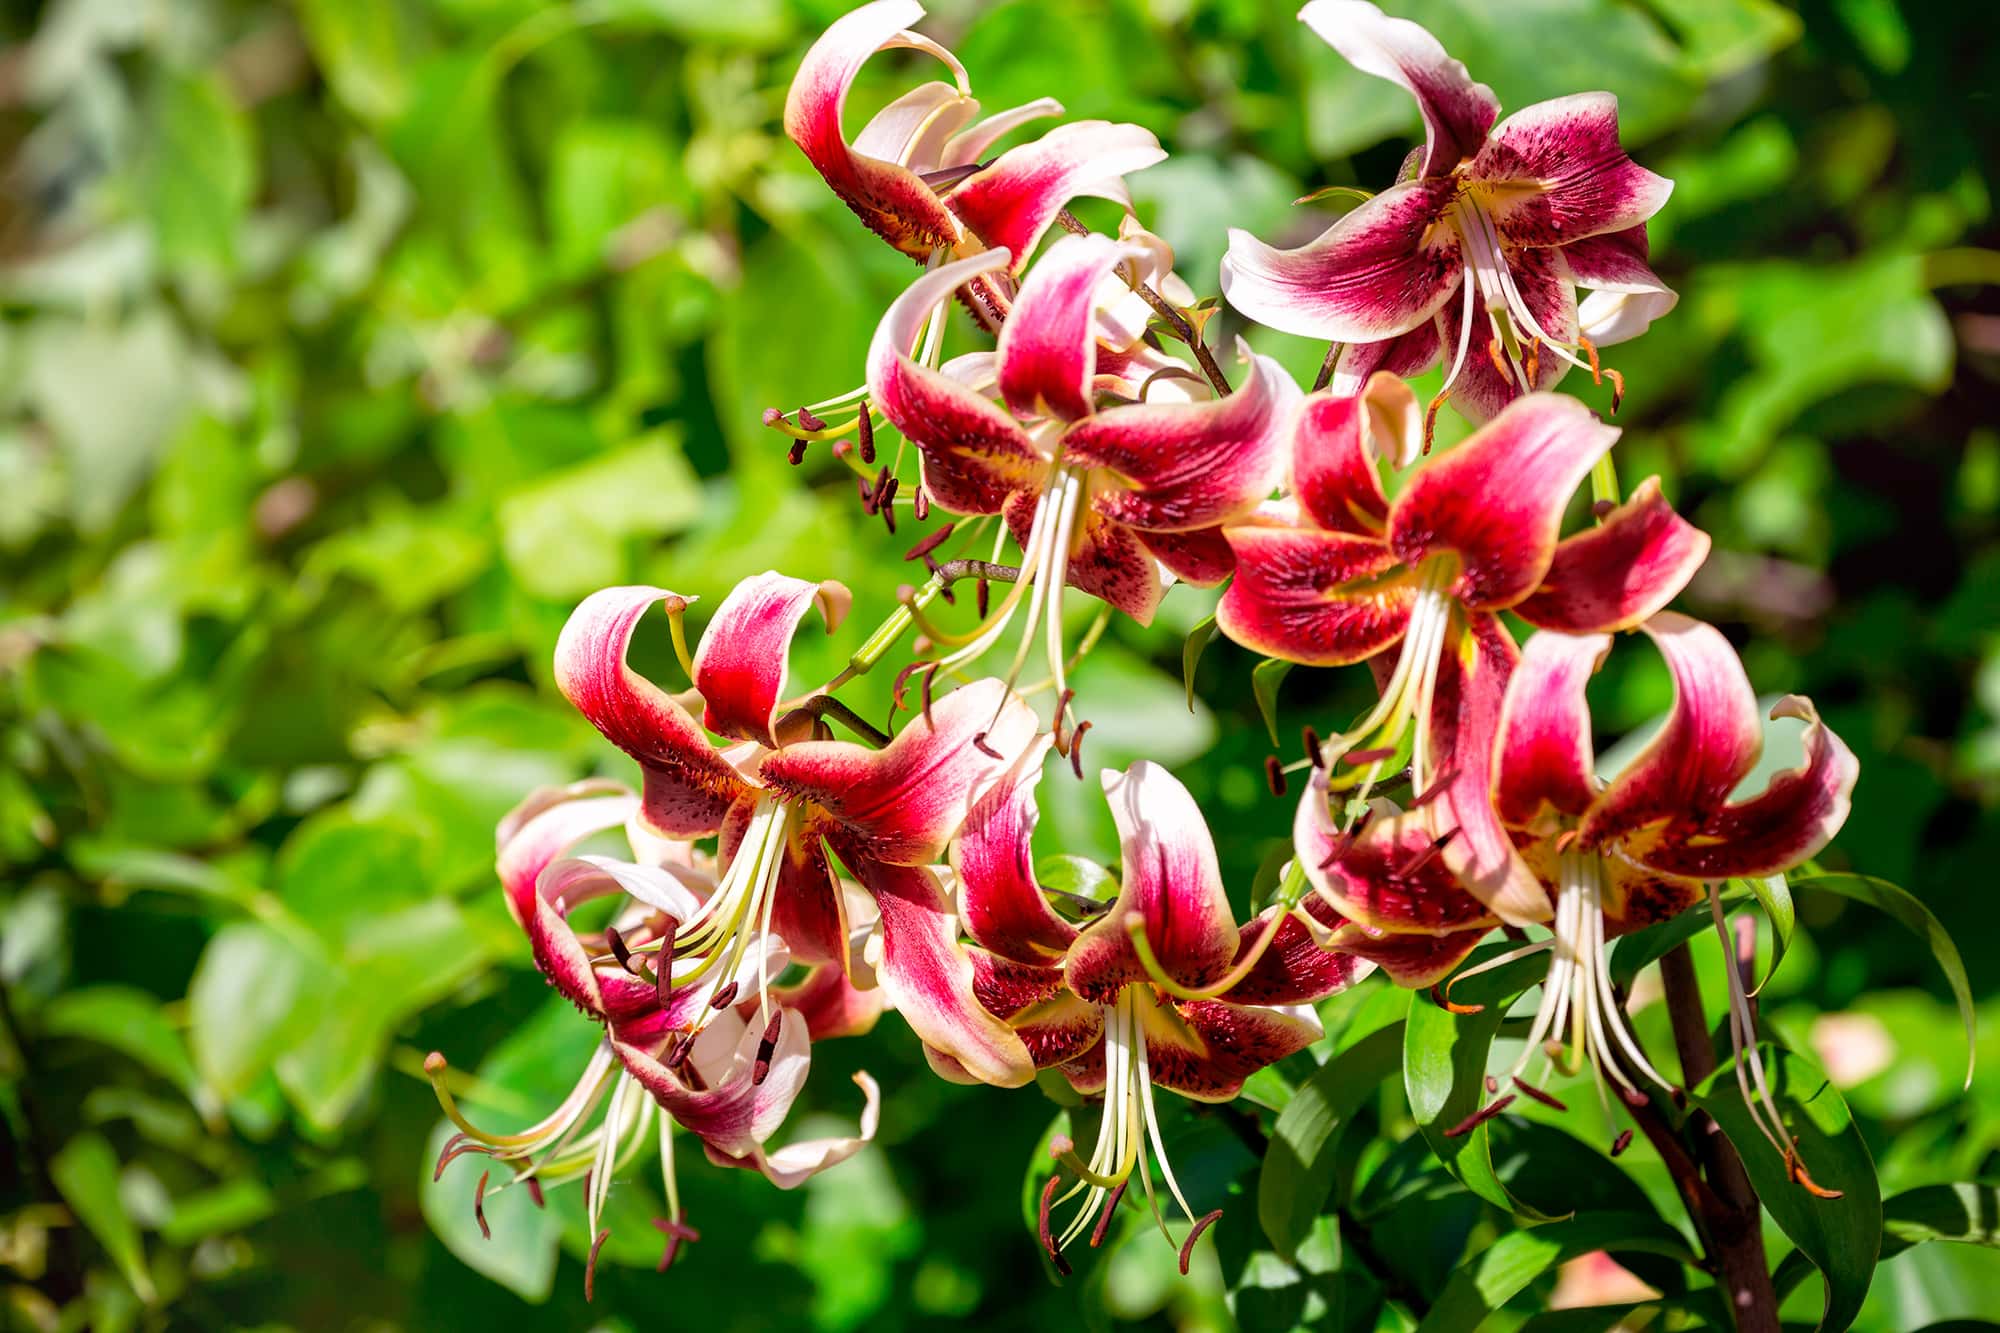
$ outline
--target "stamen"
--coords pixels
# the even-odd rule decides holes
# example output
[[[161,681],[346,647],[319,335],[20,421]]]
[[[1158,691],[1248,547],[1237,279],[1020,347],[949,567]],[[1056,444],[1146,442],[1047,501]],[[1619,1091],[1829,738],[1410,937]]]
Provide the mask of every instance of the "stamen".
[[[857,418],[855,424],[859,439],[859,459],[865,465],[873,465],[876,455],[871,414],[865,403],[863,409]]]
[[[1084,776],[1081,755],[1081,744],[1084,736],[1093,725],[1091,721],[1085,720],[1078,725],[1070,738],[1070,748],[1069,757],[1072,770],[1077,780],[1082,781]]]
[[[663,1008],[669,1000],[673,986],[671,965],[679,923],[675,917],[668,915],[660,937],[657,955],[659,962],[655,978],[657,1000]]]
[[[1099,1219],[1090,1236],[1089,1245],[1094,1249],[1100,1247],[1112,1219],[1127,1189],[1130,1180],[1120,1183],[1111,1191],[1107,1197]]]
[[[1179,1258],[1179,1270],[1182,1276],[1188,1275],[1193,1246],[1206,1229],[1222,1216],[1223,1209],[1216,1209],[1194,1222],[1193,1226],[1181,1248]]]
[[[489,1171],[482,1173],[475,1190],[474,1205],[475,1219],[484,1239],[491,1240],[491,1231],[485,1216],[483,1206],[485,1193],[490,1175]]]
[[[1004,758],[1002,754],[991,747],[987,742],[987,732],[979,732],[972,738],[972,745],[983,754],[995,760],[1000,760]]]
[[[524,1180],[532,1202],[537,1209],[545,1209],[546,1201],[542,1183],[531,1174]]]
[[[1395,746],[1349,751],[1342,756],[1342,762],[1354,766],[1375,763],[1394,757],[1397,751]]]
[[[1447,983],[1438,983],[1430,986],[1430,994],[1435,1005],[1457,1015],[1468,1015],[1483,1012],[1485,1006],[1481,1004],[1466,1005],[1453,1002],[1448,997]],[[1489,1087],[1489,1091],[1498,1090]]]
[[[1268,787],[1274,797],[1283,798],[1286,793],[1286,784],[1283,766],[1277,755],[1267,755],[1265,762],[1265,773]]]
[[[733,980],[717,990],[709,1001],[710,1008],[718,1012],[727,1009],[734,1001],[738,993],[739,983]]]
[[[629,974],[636,974],[633,962],[633,954],[625,942],[620,931],[614,926],[607,925],[603,930],[607,943],[618,965]]]
[[[978,616],[983,620],[987,617],[990,600],[990,585],[986,578],[982,577],[976,580],[975,591],[975,608]]]
[[[752,1086],[761,1086],[768,1076],[776,1045],[781,1031],[784,1014],[782,1010],[773,1015],[760,1040],[753,1066]]]
[[[1454,828],[1435,838],[1430,844],[1396,872],[1399,878],[1408,878],[1426,865],[1449,845],[1458,835],[1461,829]]]
[[[822,431],[827,429],[827,423],[812,413],[809,408],[802,406],[797,411],[797,418],[800,425],[811,431]]]
[[[1619,1157],[1629,1146],[1633,1138],[1633,1131],[1629,1129],[1624,1129],[1616,1136],[1610,1149],[1610,1156],[1614,1158]]]
[[[609,1228],[599,1230],[592,1241],[586,1266],[585,1293],[587,1303],[594,1299],[594,1272],[602,1246],[610,1234]]]
[[[803,463],[808,447],[808,441],[801,439],[795,439],[788,451],[788,462],[793,466],[799,466]]]
[[[1443,1131],[1443,1137],[1450,1138],[1460,1137],[1471,1132],[1481,1124],[1497,1116],[1516,1100],[1515,1094],[1509,1093],[1490,1103],[1454,1126]]]
[[[931,503],[927,488],[920,481],[914,493],[912,504],[914,518],[919,522],[927,521],[930,513]]]
[[[893,501],[899,485],[899,480],[891,475],[877,502],[878,509],[888,532],[893,535],[896,529],[896,522]]]
[[[1326,766],[1319,736],[1313,727],[1309,725],[1302,728],[1302,744],[1311,767],[1323,770]]]
[[[1413,798],[1412,808],[1420,808],[1430,803],[1445,791],[1457,776],[1456,766],[1447,766],[1431,783],[1424,791]]]
[[[1488,1095],[1498,1094],[1499,1089],[1499,1080],[1493,1075],[1489,1073],[1484,1077],[1483,1084]]]
[[[1513,1075],[1511,1080],[1514,1087],[1532,1099],[1561,1112],[1565,1112],[1569,1109],[1564,1103],[1546,1091],[1525,1081],[1517,1075]]]
[[[683,1242],[691,1243],[700,1241],[700,1233],[677,1218],[665,1218],[657,1217],[652,1219],[652,1224],[666,1236],[665,1248],[656,1270],[662,1274],[671,1267]]]
[[[1038,1213],[1038,1234],[1045,1251],[1059,1274],[1067,1277],[1073,1271],[1058,1245],[1051,1229],[1050,1215],[1055,1193],[1060,1184],[1060,1177],[1052,1173],[1042,1191]]]
[[[920,559],[926,556],[951,537],[954,529],[954,524],[947,524],[930,533],[909,549],[903,558],[907,561]],[[918,495],[924,494],[920,489]]]
[[[768,407],[763,410],[762,417],[762,423],[767,427],[777,427],[788,423],[785,414],[779,409],[775,407]]]

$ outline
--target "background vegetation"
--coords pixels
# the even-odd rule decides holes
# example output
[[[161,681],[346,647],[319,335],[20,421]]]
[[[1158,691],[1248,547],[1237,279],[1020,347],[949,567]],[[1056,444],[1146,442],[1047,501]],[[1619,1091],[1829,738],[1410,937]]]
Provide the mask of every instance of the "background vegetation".
[[[1231,1209],[1191,1282],[1144,1233],[1061,1288],[1048,1285],[1021,1211],[1022,1173],[1054,1109],[1041,1094],[946,1087],[891,1020],[871,1039],[823,1047],[809,1102],[851,1120],[849,1069],[866,1065],[891,1092],[878,1148],[793,1195],[687,1160],[682,1178],[702,1241],[658,1277],[644,1184],[624,1185],[595,1305],[583,1305],[581,1204],[496,1212],[491,1242],[473,1230],[468,1167],[428,1182],[440,1122],[419,1062],[434,1047],[479,1073],[491,1114],[518,1115],[564,1087],[592,1032],[545,993],[491,883],[492,823],[529,786],[624,768],[551,689],[549,651],[568,608],[599,584],[643,579],[709,598],[764,567],[849,581],[870,624],[909,571],[824,452],[794,471],[759,414],[850,388],[875,319],[911,271],[840,209],[777,129],[795,59],[843,0],[296,0],[51,0],[0,15],[0,695],[1,1269],[9,1318],[26,1327],[648,1326],[895,1328],[940,1319],[1406,1327],[1462,1258],[1512,1228],[1427,1163],[1395,1080],[1365,1101],[1341,1167],[1364,1253],[1321,1230],[1294,1265],[1256,1255],[1255,1160],[1222,1118],[1189,1116],[1176,1161]],[[1989,1050],[1969,1096],[1948,992],[1925,944],[1860,904],[1801,896],[1800,934],[1762,1002],[1771,1028],[1831,1069],[1889,1194],[1992,1170],[2000,1111],[2000,927],[1990,911],[2000,846],[2000,322],[1993,21],[1966,7],[1871,0],[1430,0],[1389,6],[1426,22],[1508,105],[1608,86],[1634,154],[1678,183],[1652,239],[1681,307],[1615,361],[1628,377],[1622,475],[1657,472],[1718,548],[1685,604],[1738,638],[1761,690],[1809,692],[1863,760],[1855,816],[1825,861],[1907,884],[1963,946]],[[1142,217],[1174,244],[1197,292],[1212,293],[1226,225],[1298,239],[1326,220],[1290,201],[1328,183],[1385,184],[1418,127],[1407,97],[1348,68],[1276,3],[1230,0],[940,2],[926,29],[958,50],[989,108],[1055,93],[1073,114],[1142,121],[1174,155],[1133,181]],[[1238,894],[1281,840],[1289,809],[1265,795],[1249,658],[1218,642],[1201,661],[1195,710],[1182,702],[1180,644],[1211,600],[1180,589],[1150,632],[1121,621],[1080,675],[1096,762],[1169,761],[1210,810]],[[1909,1249],[1877,1272],[1859,1327],[1891,1331],[1993,1310],[2000,1255],[1957,1244]],[[1669,686],[1646,653],[1614,654],[1597,714],[1614,736],[1661,711]],[[1087,792],[1051,778],[1042,851],[1114,852]],[[1348,715],[1357,681],[1302,670],[1284,685],[1284,727]],[[918,67],[884,57],[857,96],[872,109]],[[1620,1161],[1648,1197],[1672,1200],[1643,1146]],[[1549,1123],[1600,1149],[1612,1131],[1583,1110]],[[1322,349],[1257,334],[1307,378]],[[1376,982],[1329,1016],[1366,1024]],[[1809,1323],[1821,1307],[1810,1277],[1786,1309]],[[1276,1105],[1324,1049],[1263,1087]],[[1657,1004],[1639,1018],[1654,1051],[1668,1048]],[[1545,1303],[1550,1273],[1513,1306]]]

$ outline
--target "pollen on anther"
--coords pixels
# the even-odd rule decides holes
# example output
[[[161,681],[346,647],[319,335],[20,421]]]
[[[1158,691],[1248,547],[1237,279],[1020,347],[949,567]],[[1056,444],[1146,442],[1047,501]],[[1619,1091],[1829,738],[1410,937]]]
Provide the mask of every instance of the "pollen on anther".
[[[1610,1156],[1615,1158],[1621,1155],[1629,1146],[1633,1138],[1633,1131],[1629,1129],[1624,1129],[1616,1136],[1610,1149]]]
[[[717,989],[709,1003],[711,1008],[719,1012],[727,1008],[735,1001],[739,988],[737,982],[733,980]]]
[[[864,409],[856,420],[856,427],[859,439],[859,453],[861,461],[867,465],[873,465],[876,456],[872,420],[864,404]]]
[[[1060,1184],[1060,1176],[1052,1174],[1046,1182],[1041,1195],[1038,1212],[1038,1234],[1045,1251],[1059,1274],[1066,1276],[1071,1274],[1072,1268],[1064,1256],[1053,1234],[1050,1223],[1050,1213],[1054,1196]]]
[[[805,407],[800,407],[797,412],[799,424],[806,429],[814,431],[824,431],[827,427],[827,423],[812,413]]]
[[[1282,798],[1286,793],[1286,781],[1283,765],[1276,755],[1267,755],[1265,762],[1265,774],[1268,787],[1274,797]]]

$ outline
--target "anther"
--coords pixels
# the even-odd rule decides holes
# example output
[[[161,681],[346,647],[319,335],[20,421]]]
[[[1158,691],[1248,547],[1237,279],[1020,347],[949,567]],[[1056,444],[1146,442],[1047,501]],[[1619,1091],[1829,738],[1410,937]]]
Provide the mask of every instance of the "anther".
[[[1560,1112],[1565,1112],[1569,1109],[1564,1103],[1546,1091],[1525,1081],[1517,1075],[1512,1077],[1512,1083],[1515,1088],[1532,1099]]]
[[[1195,1221],[1181,1248],[1179,1259],[1179,1271],[1183,1276],[1188,1275],[1193,1246],[1206,1229],[1222,1216],[1222,1209],[1217,1209]]]
[[[1427,408],[1424,423],[1421,453],[1427,456],[1433,446],[1437,416],[1447,399],[1447,393],[1441,392],[1430,401]]]
[[[530,1176],[525,1183],[534,1206],[538,1209],[543,1209],[547,1205],[542,1184],[537,1178]]]
[[[1629,1146],[1633,1138],[1633,1130],[1627,1129],[1620,1132],[1614,1140],[1610,1150],[1610,1156],[1615,1158],[1621,1155]]]
[[[1610,413],[1615,416],[1621,406],[1625,390],[1625,385],[1623,377],[1617,370],[1606,367],[1603,373],[1611,382],[1613,387],[1612,397],[1610,405]]]
[[[1843,1197],[1843,1191],[1828,1189],[1819,1185],[1812,1179],[1795,1147],[1788,1147],[1785,1151],[1785,1160],[1788,1174],[1793,1183],[1798,1185],[1814,1196],[1823,1199],[1837,1199]]]
[[[1060,1184],[1060,1177],[1052,1173],[1042,1191],[1038,1212],[1038,1234],[1045,1251],[1059,1274],[1067,1277],[1073,1271],[1057,1244],[1050,1225],[1050,1213],[1055,1193]]]
[[[892,469],[885,464],[878,472],[871,489],[871,507],[878,508],[883,504],[893,477]]]
[[[660,937],[657,957],[656,984],[656,995],[659,1003],[664,1007],[672,991],[671,964],[679,922],[668,914]]]
[[[913,495],[913,515],[916,521],[921,522],[927,521],[930,512],[931,504],[927,488],[923,486],[920,481]]]
[[[1617,506],[1615,502],[1607,498],[1594,501],[1592,507],[1592,513],[1594,518],[1601,520],[1607,517],[1616,510]]]
[[[1308,725],[1302,729],[1302,741],[1305,752],[1312,766],[1316,769],[1323,769],[1325,766],[1320,737],[1312,726]]]
[[[1105,1236],[1112,1218],[1123,1198],[1129,1181],[1122,1181],[1109,1193],[1099,1219],[1093,1229],[1089,1242],[1092,1249],[1099,1248]]]
[[[1393,757],[1396,752],[1395,747],[1379,747],[1369,749],[1350,751],[1343,755],[1342,762],[1356,766],[1379,762]]]
[[[1650,1099],[1645,1094],[1634,1087],[1619,1085],[1619,1094],[1621,1098],[1629,1107],[1636,1109],[1644,1107],[1648,1104]]]
[[[664,1251],[655,1271],[665,1273],[675,1260],[679,1248],[683,1242],[691,1243],[699,1241],[700,1233],[677,1218],[652,1218],[652,1224],[666,1236]]]
[[[598,1232],[592,1242],[586,1267],[585,1288],[586,1302],[594,1300],[594,1271],[602,1247],[610,1233],[608,1228]]]
[[[806,455],[808,443],[805,439],[795,439],[789,449],[788,454],[788,461],[793,466],[801,465]]]
[[[1493,1075],[1488,1073],[1483,1080],[1485,1089],[1488,1095],[1492,1095],[1497,1093],[1499,1089],[1499,1080]]]
[[[1001,760],[1004,756],[987,744],[987,733],[981,732],[972,737],[972,745],[983,754],[995,760]]]
[[[1093,726],[1092,722],[1085,720],[1080,723],[1070,737],[1070,745],[1069,758],[1074,775],[1080,781],[1084,778],[1081,756],[1081,745],[1084,735]]]
[[[760,1040],[753,1068],[752,1086],[761,1086],[768,1075],[782,1026],[784,1013],[781,1008],[770,1020]]]
[[[827,423],[815,415],[807,408],[803,406],[796,411],[799,425],[811,431],[824,431],[827,427]]]
[[[482,1173],[475,1190],[474,1207],[475,1218],[484,1239],[491,1240],[491,1231],[485,1216],[483,1206],[484,1196],[490,1175],[489,1171]]]
[[[990,593],[990,584],[985,578],[981,578],[976,581],[975,594],[975,608],[978,616],[982,621],[988,616]]]
[[[856,483],[862,509],[866,515],[871,516],[875,513],[872,500],[873,490],[866,478],[857,476]]]
[[[1455,839],[1460,830],[1455,828],[1435,839],[1396,873],[1399,878],[1408,878],[1426,865]]]
[[[1483,1011],[1486,1006],[1478,1004],[1470,1005],[1461,1004],[1451,1001],[1441,982],[1430,986],[1430,994],[1435,1005],[1449,1012],[1460,1015],[1476,1014]]]
[[[1577,344],[1588,360],[1590,373],[1594,384],[1603,384],[1603,371],[1596,346],[1589,338],[1579,336]]]
[[[921,713],[926,726],[934,729],[935,725],[932,716],[933,688],[940,664],[934,661],[924,664],[929,668],[924,673],[920,692]]]
[[[604,933],[608,944],[619,966],[629,974],[635,973],[632,952],[625,942],[620,931],[614,926],[605,926]]]
[[[927,556],[950,537],[953,531],[953,524],[947,524],[928,534],[906,552],[904,557],[905,561],[921,559]]]
[[[784,413],[775,407],[768,407],[763,410],[762,421],[765,426],[774,428],[788,423]]]
[[[1499,1098],[1467,1117],[1456,1125],[1443,1131],[1443,1137],[1450,1138],[1460,1137],[1471,1132],[1480,1125],[1497,1116],[1516,1100],[1515,1094],[1509,1093]]]
[[[1411,808],[1419,808],[1428,804],[1442,794],[1457,777],[1457,767],[1451,766],[1442,771],[1425,790],[1413,799]]]
[[[1534,386],[1538,379],[1541,349],[1541,343],[1539,339],[1532,339],[1527,348],[1524,367],[1529,385]]]
[[[877,503],[888,532],[894,534],[896,527],[895,511],[893,501],[899,486],[899,480],[891,475],[888,480]]]
[[[1268,787],[1274,797],[1282,798],[1286,793],[1286,781],[1282,763],[1276,755],[1267,755],[1265,762],[1265,774]]]
[[[859,440],[859,454],[861,462],[865,465],[873,465],[876,456],[871,415],[865,404],[855,423]]]
[[[735,1000],[738,990],[738,983],[732,980],[717,990],[709,1002],[712,1010],[721,1011],[728,1008]]]
[[[1492,364],[1503,379],[1511,379],[1510,369],[1504,352],[1497,338],[1489,338],[1487,342],[1487,351]]]

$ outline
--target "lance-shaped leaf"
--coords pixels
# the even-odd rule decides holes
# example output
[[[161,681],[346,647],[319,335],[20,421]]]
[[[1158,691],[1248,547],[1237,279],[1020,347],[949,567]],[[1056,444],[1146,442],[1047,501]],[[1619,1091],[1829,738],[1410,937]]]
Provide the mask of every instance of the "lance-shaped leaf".
[[[1333,1185],[1336,1163],[1335,1140],[1353,1114],[1395,1070],[1404,1048],[1401,1023],[1378,1030],[1330,1059],[1296,1091],[1275,1122],[1258,1180],[1258,1216],[1264,1233],[1279,1254],[1289,1260],[1309,1232]]]

